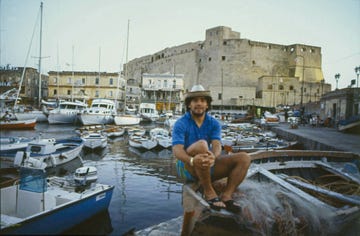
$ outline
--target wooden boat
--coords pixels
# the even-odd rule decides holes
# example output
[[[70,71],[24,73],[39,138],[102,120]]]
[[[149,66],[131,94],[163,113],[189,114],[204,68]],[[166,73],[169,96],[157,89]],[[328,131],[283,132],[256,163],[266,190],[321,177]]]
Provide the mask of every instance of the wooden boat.
[[[158,142],[154,139],[151,138],[151,137],[143,135],[144,136],[132,135],[130,136],[128,141],[130,146],[135,148],[142,149],[150,150],[154,148],[158,145]]]
[[[1,189],[1,228],[0,233],[5,235],[14,234],[25,235],[60,234],[66,230],[82,222],[100,212],[107,210],[113,193],[114,186],[98,183],[94,183],[90,185],[81,185],[76,183],[72,178],[66,177],[46,177],[44,170],[28,168],[21,168],[20,177],[20,183],[7,187]]]
[[[107,137],[103,134],[100,132],[92,132],[82,135],[82,138],[85,140],[84,145],[85,148],[93,150],[98,149],[104,149],[107,145]]]
[[[170,148],[172,145],[172,138],[169,134],[169,131],[163,128],[160,128],[159,127],[151,129],[149,133],[151,138],[157,141],[158,145],[158,147],[163,148]]]
[[[273,150],[290,149],[296,145],[298,141],[290,141],[279,140],[275,141],[262,141],[251,144],[237,145],[231,146],[232,153],[233,152],[238,152],[242,151],[250,153],[250,152],[254,152],[264,150]]]
[[[123,136],[125,132],[125,128],[116,126],[108,126],[110,127],[106,127],[103,131],[105,135],[106,134],[107,137],[113,138]]]
[[[183,203],[184,211],[183,233],[191,235],[291,235],[340,235],[346,232],[358,233],[360,225],[358,221],[360,216],[360,174],[359,170],[360,156],[356,154],[347,152],[296,150],[286,150],[282,151],[262,151],[248,154],[253,158],[246,177],[233,195],[234,201],[242,207],[241,213],[234,214],[222,209],[218,211],[212,210],[208,204],[195,189],[199,187],[195,184],[184,185],[183,192]],[[221,192],[225,185],[225,181],[221,180],[213,184],[216,190]]]
[[[21,137],[0,137],[0,157],[5,156],[15,156],[16,152],[21,151],[25,151],[29,143],[34,140],[33,138]]]
[[[40,168],[44,169],[46,168],[59,166],[64,164],[74,159],[79,156],[84,144],[84,140],[80,138],[76,137],[69,137],[71,138],[57,139],[50,138],[48,139],[42,138],[29,142],[27,146],[26,151],[19,151],[14,155],[5,156],[1,156],[2,165],[14,166],[18,166]],[[12,164],[5,164],[10,163]]]
[[[8,129],[12,130],[15,129],[34,129],[36,125],[36,119],[31,119],[27,120],[16,120],[4,121],[0,121],[0,128],[1,130]]]

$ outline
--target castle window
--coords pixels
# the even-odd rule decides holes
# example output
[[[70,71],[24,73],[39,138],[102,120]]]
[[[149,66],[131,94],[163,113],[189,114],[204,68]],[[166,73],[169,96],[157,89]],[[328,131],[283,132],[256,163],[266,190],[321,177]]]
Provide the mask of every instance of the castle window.
[[[256,64],[255,60],[252,60],[252,64],[255,65]]]
[[[222,100],[222,93],[219,93],[218,96],[218,100]]]
[[[306,48],[301,48],[301,51],[304,52],[306,51]]]
[[[227,41],[223,41],[223,45],[227,45]]]
[[[222,61],[225,61],[226,60],[226,56],[222,56]]]
[[[54,95],[57,95],[57,91],[58,90],[54,89]]]
[[[113,78],[110,78],[110,82],[109,80],[110,85],[113,85]]]
[[[311,52],[309,53],[314,53],[316,51],[313,49],[308,50]]]
[[[284,90],[284,86],[283,85],[279,85],[279,90]]]
[[[99,83],[99,78],[97,76],[95,79],[95,84],[98,85]]]
[[[295,51],[295,50],[292,46],[290,50],[291,53]]]
[[[289,87],[289,90],[293,90],[294,88],[293,84],[292,86],[291,84]]]
[[[272,84],[269,84],[267,87],[268,90],[272,90],[273,89]]]
[[[67,90],[67,95],[70,95],[71,94],[71,90]]]
[[[210,58],[209,56],[208,61],[211,61],[211,57]]]

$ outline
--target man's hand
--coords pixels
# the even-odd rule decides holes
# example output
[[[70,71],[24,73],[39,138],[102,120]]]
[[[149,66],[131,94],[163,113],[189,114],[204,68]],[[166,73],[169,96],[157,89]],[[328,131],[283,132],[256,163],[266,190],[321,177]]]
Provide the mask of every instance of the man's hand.
[[[214,165],[215,159],[214,153],[208,152],[204,154],[198,154],[195,156],[194,157],[194,164],[195,166],[199,166],[202,169],[206,169]]]

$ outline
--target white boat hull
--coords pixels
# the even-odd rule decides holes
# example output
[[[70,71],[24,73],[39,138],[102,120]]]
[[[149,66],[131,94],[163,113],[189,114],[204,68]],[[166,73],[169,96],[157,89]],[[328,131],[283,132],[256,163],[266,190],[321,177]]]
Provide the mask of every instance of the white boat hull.
[[[114,116],[112,115],[105,115],[87,114],[80,114],[80,122],[84,125],[88,125],[105,124],[113,124],[114,122]]]
[[[119,115],[114,117],[114,122],[115,124],[120,126],[131,125],[138,125],[140,122],[141,118],[137,116],[129,115]]]

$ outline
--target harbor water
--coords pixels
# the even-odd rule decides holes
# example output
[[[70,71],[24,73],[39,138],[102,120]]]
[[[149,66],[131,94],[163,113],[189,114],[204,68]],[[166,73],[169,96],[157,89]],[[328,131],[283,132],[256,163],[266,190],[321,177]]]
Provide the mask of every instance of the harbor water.
[[[74,160],[61,167],[60,166],[49,170],[49,174],[63,175],[71,172],[82,165],[89,165],[97,167],[98,171],[98,182],[115,186],[111,202],[108,211],[97,215],[64,233],[82,235],[88,234],[103,235],[121,235],[131,231],[135,232],[171,219],[181,216],[183,211],[181,206],[182,180],[176,176],[175,163],[171,150],[151,151],[141,152],[128,146],[127,137],[125,136],[108,140],[108,147],[100,152],[82,152],[81,157]],[[35,137],[40,136],[43,138],[64,138],[78,135],[74,132],[77,126],[67,125],[50,125],[46,123],[40,123],[36,125],[35,130],[17,131],[0,131],[1,136],[12,136]],[[146,129],[150,129],[155,126],[145,126]]]

